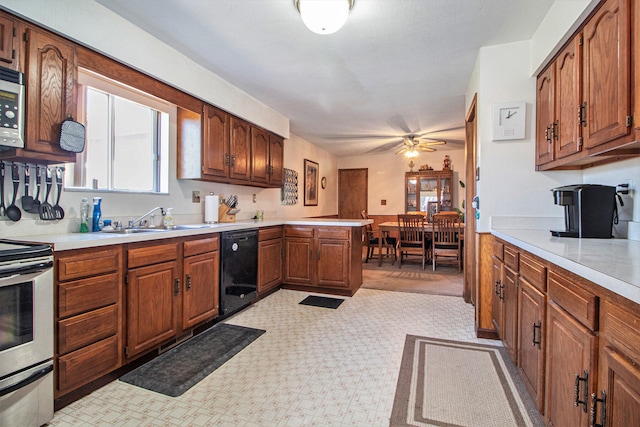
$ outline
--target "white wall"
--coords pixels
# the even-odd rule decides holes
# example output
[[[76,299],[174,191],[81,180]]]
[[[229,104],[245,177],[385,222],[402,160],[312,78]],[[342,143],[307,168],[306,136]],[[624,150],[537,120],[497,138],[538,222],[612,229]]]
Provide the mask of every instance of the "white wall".
[[[404,212],[405,197],[404,182],[405,172],[410,172],[409,161],[403,155],[389,154],[364,155],[347,157],[341,157],[337,159],[338,169],[351,169],[368,168],[368,202],[367,213],[374,215],[394,215]],[[461,208],[463,195],[457,181],[461,180],[465,182],[465,168],[464,148],[454,150],[441,150],[431,153],[421,153],[419,157],[413,160],[414,164],[413,171],[418,171],[419,167],[426,164],[437,170],[441,170],[445,154],[450,156],[453,171],[454,195],[453,207]],[[381,204],[382,199],[386,200],[386,205]]]

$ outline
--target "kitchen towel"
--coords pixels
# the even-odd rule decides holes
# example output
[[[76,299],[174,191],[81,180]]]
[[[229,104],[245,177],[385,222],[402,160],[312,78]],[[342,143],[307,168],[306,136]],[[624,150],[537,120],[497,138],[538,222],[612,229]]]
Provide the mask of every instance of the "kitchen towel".
[[[215,195],[206,195],[205,198],[205,204],[204,223],[217,223],[218,221],[219,196]]]

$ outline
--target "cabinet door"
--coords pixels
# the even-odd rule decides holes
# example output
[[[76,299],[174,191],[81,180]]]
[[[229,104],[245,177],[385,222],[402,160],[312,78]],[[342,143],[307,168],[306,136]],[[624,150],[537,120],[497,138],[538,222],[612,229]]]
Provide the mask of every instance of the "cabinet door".
[[[553,141],[551,133],[551,127],[555,119],[554,105],[555,95],[555,64],[553,63],[537,78],[536,97],[536,112],[537,116],[536,131],[536,165],[541,165],[554,160],[554,156]]]
[[[631,362],[619,353],[609,347],[605,347],[601,356],[600,367],[601,376],[604,380],[604,384],[600,383],[597,398],[601,398],[604,391],[606,409],[604,415],[599,402],[596,412],[596,422],[599,423],[604,418],[603,426],[612,427],[640,426],[640,370],[636,364]]]
[[[282,238],[277,239],[267,240],[259,242],[258,257],[258,292],[264,292],[282,283],[283,274],[282,262],[283,264],[282,255],[283,249]]]
[[[16,44],[17,22],[13,19],[3,14],[0,14],[0,65],[13,69],[17,69]]]
[[[502,339],[504,334],[502,324],[503,326],[503,281],[502,277],[503,273],[503,263],[494,256],[492,259],[492,281],[493,285],[492,308],[492,322],[500,339]]]
[[[580,44],[580,37],[576,37],[561,52],[555,62],[556,66],[555,79],[556,83],[555,100],[555,119],[553,133],[553,144],[555,148],[555,160],[581,151],[580,126],[577,116],[581,98],[582,48]]]
[[[26,76],[28,83],[26,90],[27,96],[26,108],[28,117],[26,131],[25,150],[65,156],[68,161],[75,161],[75,154],[63,151],[58,144],[60,125],[69,115],[76,117],[76,58],[74,45],[56,37],[32,28],[28,28],[25,33],[26,45]]]
[[[177,260],[134,269],[128,271],[127,302],[127,356],[130,357],[154,346],[176,335],[178,327],[177,308],[177,299],[181,293],[178,266]]]
[[[502,338],[504,347],[514,363],[514,365],[517,361],[517,335],[518,295],[518,274],[509,268],[505,266],[503,270],[503,300],[504,304],[503,327],[503,333]]]
[[[251,126],[251,181],[257,183],[262,183],[267,184],[269,177],[269,169],[268,165],[269,155],[269,136],[267,132],[261,129]]]
[[[250,160],[251,134],[250,125],[245,121],[232,117],[231,120],[230,157],[230,161],[229,178],[239,180],[249,181],[250,177]]]
[[[204,118],[204,126],[203,161],[203,175],[215,177],[227,177],[229,173],[230,157],[229,149],[230,133],[230,118],[228,114],[206,104]]]
[[[583,131],[584,145],[590,148],[629,134],[631,128],[626,125],[627,118],[630,114],[631,103],[630,66],[630,13],[629,0],[607,0],[584,27],[584,62],[583,101],[586,105]]]
[[[285,239],[285,256],[286,260],[285,267],[285,282],[308,285],[313,285],[314,281],[312,263],[316,261],[313,252],[313,238],[305,238],[289,237]]]
[[[518,309],[519,313],[518,340],[518,369],[521,377],[536,405],[539,412],[544,413],[544,383],[545,341],[545,330],[546,296],[520,275],[519,282],[519,292]]]
[[[317,269],[318,285],[322,286],[333,287],[348,288],[349,284],[349,263],[350,259],[349,254],[349,242],[339,240],[319,239],[317,247]]]
[[[194,326],[206,320],[214,318],[218,313],[219,303],[219,251],[215,251],[185,258],[183,266],[184,272],[183,310],[182,319],[182,329],[185,330]]]
[[[548,306],[548,312],[546,388],[546,415],[552,426],[588,426],[588,421],[589,394],[595,390],[597,338],[583,325],[577,321],[554,303],[550,302]]]
[[[284,142],[283,138],[271,134],[269,137],[269,182],[271,187],[281,187],[284,183],[284,167],[283,163],[284,159]]]

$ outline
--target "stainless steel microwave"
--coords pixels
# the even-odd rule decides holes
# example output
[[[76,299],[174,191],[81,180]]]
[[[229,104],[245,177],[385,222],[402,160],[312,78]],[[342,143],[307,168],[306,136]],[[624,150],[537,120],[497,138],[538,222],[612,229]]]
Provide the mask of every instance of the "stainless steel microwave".
[[[24,78],[24,74],[7,68],[0,67],[0,151],[11,149],[24,147],[24,99],[25,93]]]

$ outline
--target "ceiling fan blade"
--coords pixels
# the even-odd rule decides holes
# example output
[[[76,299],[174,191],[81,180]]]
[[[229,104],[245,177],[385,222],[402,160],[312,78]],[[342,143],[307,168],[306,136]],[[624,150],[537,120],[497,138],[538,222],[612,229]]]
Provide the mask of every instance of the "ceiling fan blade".
[[[415,148],[420,151],[430,152],[433,152],[438,151],[434,148],[433,148],[425,146],[419,146]]]
[[[421,142],[420,144],[424,146],[443,145],[445,145],[447,142],[443,140],[431,140],[428,142]]]

